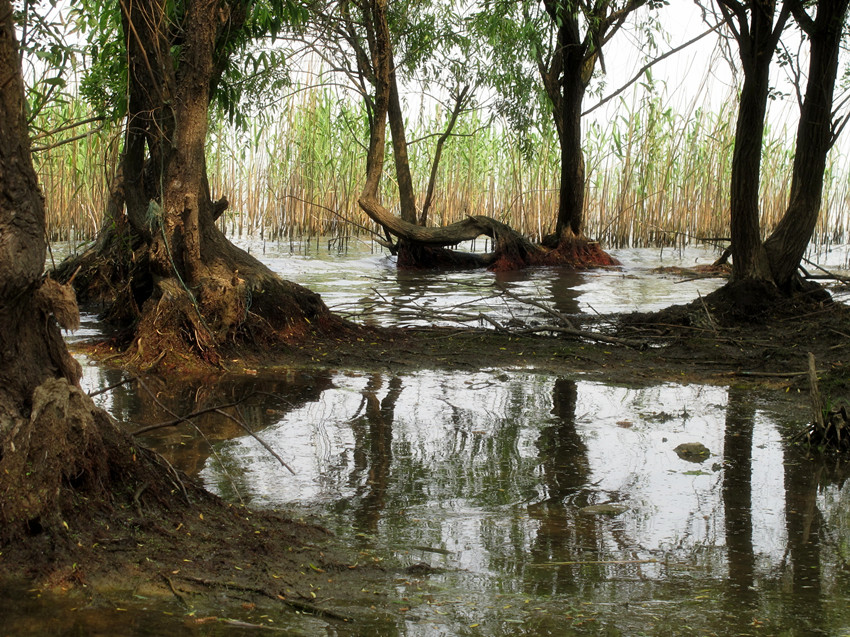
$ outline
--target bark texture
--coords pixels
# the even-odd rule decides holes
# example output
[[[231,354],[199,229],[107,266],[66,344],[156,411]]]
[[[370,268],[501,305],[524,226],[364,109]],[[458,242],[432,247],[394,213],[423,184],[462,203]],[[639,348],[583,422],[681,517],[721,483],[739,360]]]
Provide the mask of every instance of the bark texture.
[[[60,332],[60,324],[67,328],[78,325],[78,314],[73,290],[42,276],[45,257],[45,219],[43,202],[32,165],[29,140],[23,112],[23,86],[10,2],[0,0],[0,205],[0,546],[18,537],[50,529],[62,533],[65,512],[75,504],[74,492],[101,493],[110,481],[109,456],[103,433],[118,434],[110,421],[78,387],[81,369],[68,353]]]
[[[120,4],[129,63],[129,114],[122,159],[113,184],[106,222],[97,243],[78,262],[65,265],[61,276],[70,276],[79,265],[83,267],[75,282],[86,301],[98,300],[106,304],[106,316],[134,326],[126,342],[126,364],[145,370],[203,366],[222,367],[222,348],[256,347],[300,338],[313,330],[343,328],[343,322],[332,317],[318,295],[279,278],[258,260],[231,244],[214,223],[227,205],[225,197],[213,202],[207,178],[204,152],[211,92],[220,79],[228,36],[242,27],[246,18],[244,3],[219,0],[189,0],[178,14],[173,6],[154,0],[137,0]]]
[[[827,156],[835,141],[832,110],[842,34],[850,0],[821,0],[817,5],[817,15],[813,21],[802,10],[794,12],[809,39],[810,49],[808,81],[801,109],[796,141],[796,148],[789,204],[785,214],[764,245],[774,281],[782,289],[789,289],[815,229],[820,211]]]

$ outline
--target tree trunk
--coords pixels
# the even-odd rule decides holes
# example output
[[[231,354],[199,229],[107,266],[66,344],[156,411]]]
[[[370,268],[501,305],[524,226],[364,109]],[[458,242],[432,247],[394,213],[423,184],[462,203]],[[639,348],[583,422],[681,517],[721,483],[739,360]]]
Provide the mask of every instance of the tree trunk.
[[[0,66],[4,80],[0,99],[0,364],[0,436],[13,426],[16,420],[31,409],[33,390],[48,379],[62,378],[74,386],[80,378],[80,368],[67,353],[57,324],[52,315],[74,322],[75,302],[57,284],[42,279],[46,251],[45,224],[43,201],[32,165],[30,146],[24,114],[24,92],[10,5],[7,0],[1,0],[0,5]]]
[[[46,250],[44,207],[32,164],[24,112],[24,91],[10,3],[0,0],[0,76],[4,81],[0,95],[0,544],[25,534],[34,534],[46,529],[61,530],[62,510],[74,503],[66,488],[70,482],[79,488],[102,489],[108,484],[108,468],[99,426],[110,424],[78,386],[81,368],[70,356],[60,333],[60,324],[68,329],[78,325],[79,317],[72,289],[42,277]]]
[[[403,220],[410,223],[416,224],[418,220],[412,177],[409,162],[403,114],[401,107],[394,64],[390,54],[390,88],[388,110],[388,115],[392,138],[394,163],[396,170],[396,179],[398,186],[400,202],[400,215]]]
[[[732,279],[736,281],[745,280],[769,281],[771,277],[766,255],[761,241],[759,218],[759,186],[762,146],[769,87],[769,71],[775,44],[773,37],[773,18],[775,2],[771,0],[763,8],[752,7],[749,40],[739,40],[744,77],[739,106],[730,187],[731,243],[733,262]]]
[[[107,286],[99,291],[108,296],[112,315],[128,320],[119,308],[131,308],[137,314],[124,364],[146,370],[222,366],[220,349],[227,343],[252,348],[300,337],[317,330],[343,327],[343,321],[333,318],[317,294],[280,279],[256,259],[231,244],[213,222],[227,201],[211,202],[204,153],[211,90],[222,70],[216,47],[237,27],[233,20],[244,20],[244,10],[229,3],[194,0],[185,3],[185,14],[175,17],[164,12],[172,6],[153,0],[121,3],[129,63],[130,110],[125,146],[110,205],[111,215],[121,216],[120,196],[123,192],[128,224],[111,223],[126,230],[123,235],[113,231],[81,260],[86,270],[76,281],[83,285],[105,279]],[[64,267],[63,275],[70,276],[76,265]]]
[[[817,16],[807,33],[810,44],[810,55],[808,81],[799,121],[789,205],[782,219],[764,245],[774,281],[782,289],[788,289],[795,275],[816,226],[820,209],[827,156],[834,142],[832,122],[833,101],[842,31],[850,0],[822,0],[817,5]]]
[[[582,235],[584,215],[585,183],[585,167],[582,146],[581,115],[582,102],[585,92],[585,86],[580,76],[565,76],[562,86],[561,115],[562,127],[560,136],[561,166],[559,200],[556,233],[559,240],[567,233],[577,237]]]
[[[398,90],[393,65],[392,47],[386,16],[387,0],[373,0],[368,3],[364,22],[370,26],[371,68],[374,78],[373,118],[371,122],[366,181],[358,203],[371,219],[400,240],[399,267],[488,267],[495,270],[511,270],[534,265],[571,265],[575,267],[617,264],[597,244],[580,237],[583,215],[584,183],[584,165],[581,150],[581,103],[592,64],[579,54],[575,61],[580,71],[566,92],[571,101],[555,119],[569,113],[570,130],[562,133],[565,174],[570,174],[562,183],[562,206],[569,212],[564,215],[563,236],[566,240],[554,251],[534,245],[508,226],[490,217],[477,215],[444,227],[427,227],[417,224],[404,136],[404,125],[399,104]],[[379,189],[384,161],[388,117],[392,131],[398,181],[401,194],[401,217],[397,216],[380,204]],[[466,255],[442,249],[482,235],[492,237],[495,251],[488,255]],[[578,37],[578,22],[573,20],[574,37]],[[564,101],[556,96],[552,101],[559,104]]]

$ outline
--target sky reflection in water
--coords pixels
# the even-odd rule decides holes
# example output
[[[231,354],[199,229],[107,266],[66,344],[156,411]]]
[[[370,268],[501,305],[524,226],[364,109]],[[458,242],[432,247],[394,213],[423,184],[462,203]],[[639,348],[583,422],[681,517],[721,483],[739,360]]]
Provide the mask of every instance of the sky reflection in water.
[[[210,417],[198,421],[203,437],[190,426],[161,432],[152,442],[172,461],[201,476],[207,487],[229,498],[318,517],[347,541],[371,550],[393,551],[404,561],[448,568],[444,573],[397,584],[398,595],[427,596],[428,604],[394,628],[401,634],[568,634],[599,629],[611,634],[815,634],[848,634],[846,565],[850,552],[850,508],[839,470],[805,460],[781,441],[788,426],[808,418],[806,401],[778,393],[698,385],[611,386],[580,378],[561,378],[520,370],[484,370],[472,373],[429,371],[403,374],[292,370],[275,378],[224,379],[214,386],[168,386],[159,397],[182,413],[253,393],[241,412],[256,431],[297,472],[293,477],[256,442],[227,421]],[[453,273],[439,276],[397,272],[382,256],[358,255],[344,263],[271,255],[270,261],[282,274],[319,290],[330,304],[380,307],[384,296],[444,308],[466,301],[473,311],[520,312],[501,300],[482,302],[481,273]],[[630,267],[596,274],[536,270],[501,278],[514,292],[550,298],[561,313],[649,309],[707,294],[720,282],[707,279],[680,285],[675,277],[644,276],[660,262],[648,252],[632,251]],[[97,399],[120,420],[143,423],[169,419],[132,387],[121,387]],[[120,380],[121,372],[85,365],[87,389],[103,387]],[[684,460],[673,451],[679,443],[699,441],[712,453],[701,464]],[[411,315],[399,307],[371,313],[366,320],[382,323],[409,323]],[[610,503],[628,508],[617,516],[586,515],[585,507]],[[677,262],[709,260],[705,252],[675,255]]]

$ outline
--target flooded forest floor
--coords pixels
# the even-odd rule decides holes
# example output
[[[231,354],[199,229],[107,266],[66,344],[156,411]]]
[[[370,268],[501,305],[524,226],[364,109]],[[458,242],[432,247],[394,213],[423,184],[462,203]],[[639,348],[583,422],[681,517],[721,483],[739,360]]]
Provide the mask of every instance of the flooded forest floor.
[[[82,505],[77,518],[67,520],[68,534],[62,538],[34,532],[24,545],[3,548],[0,561],[4,574],[52,601],[56,617],[43,617],[39,627],[67,625],[68,613],[76,614],[84,631],[107,634],[119,622],[132,633],[215,634],[261,627],[293,634],[316,634],[334,626],[335,634],[360,634],[381,626],[396,626],[432,604],[426,596],[415,599],[408,593],[439,570],[425,561],[404,563],[373,549],[347,545],[314,521],[292,520],[287,514],[251,509],[221,500],[193,486],[193,479],[183,476],[174,479],[173,502],[147,503],[143,486],[112,511],[108,528],[99,516],[87,519]],[[227,377],[271,377],[283,369],[327,369],[393,373],[437,369],[503,374],[506,370],[613,383],[698,383],[807,392],[807,353],[815,354],[823,391],[833,403],[850,398],[846,360],[850,346],[850,311],[843,303],[776,305],[752,321],[728,320],[702,300],[650,314],[586,315],[570,328],[589,333],[588,337],[550,333],[539,324],[506,324],[500,329],[360,327],[340,338],[322,337],[280,350],[229,359]],[[76,343],[73,349],[94,359],[109,357],[109,344]],[[28,631],[25,619],[14,625],[0,626],[4,635]],[[528,619],[518,611],[502,623],[503,631]],[[32,596],[6,601],[25,608]],[[150,617],[151,599],[156,601],[157,620]],[[466,624],[468,634],[478,634],[477,625]]]

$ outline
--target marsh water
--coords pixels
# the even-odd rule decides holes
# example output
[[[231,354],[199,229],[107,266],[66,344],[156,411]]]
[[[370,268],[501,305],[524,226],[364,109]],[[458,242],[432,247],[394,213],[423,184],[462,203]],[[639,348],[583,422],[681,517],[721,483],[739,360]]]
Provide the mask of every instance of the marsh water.
[[[692,384],[613,385],[577,375],[555,376],[521,368],[444,371],[434,370],[365,372],[330,368],[223,379],[212,385],[169,384],[158,397],[178,413],[242,399],[239,412],[255,435],[214,414],[153,434],[145,441],[224,498],[256,507],[270,507],[322,523],[369,559],[413,567],[389,582],[374,582],[376,619],[348,624],[293,614],[287,629],[291,634],[454,635],[740,635],[850,635],[850,499],[841,464],[811,461],[783,440],[808,417],[807,396],[790,391]],[[360,320],[382,324],[477,323],[482,313],[500,320],[541,320],[540,311],[498,293],[501,284],[518,296],[532,296],[567,314],[655,309],[708,294],[723,281],[659,274],[654,268],[710,262],[715,255],[707,251],[621,250],[624,268],[586,274],[552,269],[513,274],[399,272],[387,257],[364,245],[341,252],[250,244],[276,271],[321,293],[329,305]],[[101,608],[106,633],[155,634],[191,629],[167,619],[180,610],[139,601],[129,614]],[[169,419],[146,395],[126,384],[95,398],[119,420],[133,427]],[[85,389],[98,390],[122,380],[122,372],[85,361]],[[704,444],[707,455],[677,454],[680,443]],[[91,315],[75,338],[90,338],[99,328]],[[9,620],[24,602],[0,608]]]

